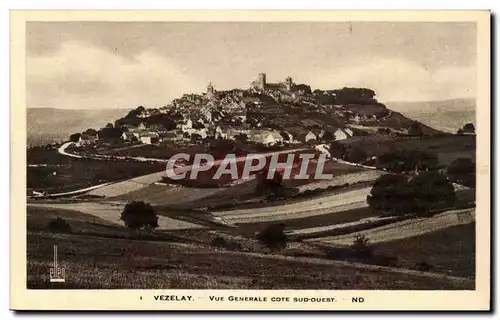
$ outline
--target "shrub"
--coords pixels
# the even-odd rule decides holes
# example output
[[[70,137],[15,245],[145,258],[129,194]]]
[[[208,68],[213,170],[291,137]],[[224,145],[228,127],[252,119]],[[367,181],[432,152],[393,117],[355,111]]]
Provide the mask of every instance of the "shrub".
[[[372,263],[376,265],[390,267],[397,267],[399,266],[398,262],[398,258],[396,256],[388,255],[375,255],[373,258],[373,259]]]
[[[373,246],[369,243],[369,239],[364,235],[358,234],[355,238],[351,247],[354,251],[357,256],[361,258],[371,258],[373,253]]]
[[[64,219],[60,217],[58,217],[51,220],[48,225],[48,229],[50,232],[59,233],[71,233],[72,230],[70,224]]]
[[[142,201],[134,201],[127,204],[122,212],[120,220],[124,221],[125,224],[128,228],[138,230],[142,229],[146,229],[150,230],[158,227],[158,217],[151,205]]]
[[[421,136],[423,135],[423,131],[421,126],[418,122],[414,122],[409,126],[408,131],[408,135],[413,136]]]
[[[451,180],[469,187],[475,187],[475,163],[471,159],[467,158],[458,158],[451,163],[447,169],[447,175]]]
[[[408,187],[409,189],[409,197],[408,202],[411,203],[412,209],[413,212],[421,216],[428,216],[435,210],[450,207],[454,205],[456,200],[455,190],[451,182],[442,174],[438,172],[431,171],[427,172],[422,172],[409,181]]]
[[[435,170],[438,166],[438,161],[437,154],[429,152],[417,150],[393,150],[383,154],[378,157],[376,162],[378,168],[384,168],[394,173],[409,172],[420,170]]]
[[[283,249],[286,247],[288,239],[284,232],[285,224],[281,223],[277,223],[279,224],[274,224],[270,225],[260,232],[259,232],[257,236],[257,240],[262,244],[272,250],[279,249]]]
[[[466,123],[462,129],[462,132],[467,133],[475,133],[475,126],[471,123],[467,123],[467,125]]]
[[[375,182],[367,198],[367,203],[374,213],[381,215],[403,215],[409,212],[410,207],[408,201],[409,196],[408,191],[408,182],[406,177],[402,175],[390,174],[385,174],[378,178]]]
[[[432,268],[432,267],[427,261],[423,260],[418,263],[415,264],[414,268],[418,270],[426,272],[426,271],[430,271]]]
[[[216,236],[218,237],[213,238],[212,242],[212,246],[214,246],[228,249],[233,250],[240,250],[242,249],[242,245],[239,243],[234,241],[228,240],[221,236]]]

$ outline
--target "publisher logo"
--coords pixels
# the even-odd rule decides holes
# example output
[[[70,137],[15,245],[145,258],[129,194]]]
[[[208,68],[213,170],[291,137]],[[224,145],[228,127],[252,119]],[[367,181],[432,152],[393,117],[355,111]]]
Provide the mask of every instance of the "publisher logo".
[[[53,266],[50,270],[50,282],[65,282],[65,269],[63,268],[58,267],[57,245],[54,245],[54,259]]]

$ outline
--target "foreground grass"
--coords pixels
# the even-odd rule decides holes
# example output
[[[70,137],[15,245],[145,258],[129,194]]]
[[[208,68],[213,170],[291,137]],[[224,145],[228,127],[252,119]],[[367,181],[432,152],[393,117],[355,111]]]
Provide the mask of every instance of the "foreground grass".
[[[115,239],[77,235],[58,235],[41,232],[29,232],[27,258],[28,288],[116,289],[133,288],[155,289],[164,288],[205,289],[415,289],[471,289],[469,284],[442,279],[431,278],[406,274],[396,274],[385,271],[365,270],[357,267],[342,265],[326,265],[310,263],[302,260],[283,260],[268,256],[259,257],[214,250],[213,248],[196,245],[182,245],[162,242]],[[58,246],[60,265],[66,269],[66,283],[52,284],[48,281],[50,265],[53,258],[53,244]]]
[[[416,264],[426,262],[430,267],[430,271],[456,276],[467,277],[473,278],[475,275],[475,223],[455,226],[415,237],[384,243],[376,244],[376,253],[386,254],[398,257],[398,262],[402,267],[411,268],[415,268]]]

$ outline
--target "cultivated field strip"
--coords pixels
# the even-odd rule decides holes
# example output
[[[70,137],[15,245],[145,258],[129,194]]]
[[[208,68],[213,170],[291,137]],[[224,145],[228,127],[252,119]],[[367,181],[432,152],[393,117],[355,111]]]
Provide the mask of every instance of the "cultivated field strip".
[[[109,200],[138,201],[145,201],[154,205],[175,205],[188,202],[194,202],[214,194],[221,191],[219,188],[189,188],[180,186],[176,186],[160,184],[151,184],[149,185],[122,195],[115,197]]]
[[[475,209],[461,209],[459,210],[452,210],[441,213],[433,217],[413,219],[402,221],[371,229],[362,232],[360,233],[369,238],[371,243],[379,243],[397,240],[417,236],[431,232],[436,231],[453,226],[469,223],[474,219],[475,213]],[[322,242],[342,246],[350,246],[360,232],[356,232],[351,234],[312,239],[307,241]],[[471,219],[464,219],[464,217],[469,218]]]
[[[114,197],[137,190],[155,182],[160,181],[165,174],[165,171],[161,171],[159,172],[150,174],[134,178],[124,181],[110,184],[93,190],[88,193],[90,195],[108,197]]]
[[[278,206],[261,208],[243,209],[224,211],[212,212],[213,215],[221,218],[226,221],[233,223],[245,223],[282,220],[300,218],[343,211],[365,207],[367,206],[366,199],[367,194],[370,192],[371,188],[364,188],[356,190],[350,191],[344,193],[320,197],[295,203]]]
[[[330,186],[339,186],[347,184],[353,184],[357,183],[364,182],[374,181],[384,173],[383,171],[373,170],[366,170],[366,171],[344,174],[333,177],[333,179],[316,181],[298,187],[300,192],[304,192],[305,190],[324,189]]]
[[[28,204],[28,206],[61,209],[65,209],[77,211],[92,215],[116,224],[122,226],[125,224],[120,219],[121,213],[124,207],[125,203],[114,203],[110,202],[106,203],[84,202],[80,203],[44,203]],[[202,226],[188,222],[174,219],[164,216],[158,216],[158,230],[173,230],[188,229],[203,228]]]
[[[396,217],[372,217],[370,218],[366,218],[355,221],[350,222],[331,225],[317,227],[302,229],[297,229],[288,231],[287,234],[292,235],[308,234],[322,232],[327,231],[331,231],[348,227],[360,225],[364,224],[377,222],[394,220]]]

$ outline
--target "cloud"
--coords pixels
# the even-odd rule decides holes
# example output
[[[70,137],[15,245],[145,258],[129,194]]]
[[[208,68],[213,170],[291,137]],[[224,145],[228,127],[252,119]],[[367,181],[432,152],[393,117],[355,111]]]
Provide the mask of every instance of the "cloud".
[[[475,97],[476,73],[476,68],[472,66],[443,67],[431,71],[420,65],[403,59],[394,59],[374,57],[366,60],[362,63],[347,65],[327,73],[322,72],[318,77],[309,79],[315,87],[326,88],[337,88],[346,86],[361,87],[366,87],[374,90],[380,101],[419,101],[440,100],[469,97]]]
[[[341,63],[332,64],[314,60],[306,62],[268,60],[256,61],[252,63],[234,62],[218,57],[209,63],[186,63],[186,67],[182,67],[167,56],[152,50],[143,51],[133,56],[124,56],[85,42],[70,41],[62,43],[58,51],[52,51],[44,55],[27,57],[27,107],[84,108],[133,108],[139,105],[154,107],[164,105],[185,93],[203,91],[208,81],[213,81],[216,88],[224,88],[243,87],[251,82],[256,75],[257,70],[267,72],[270,80],[283,78],[291,72],[297,82],[310,84],[312,88],[334,89],[346,86],[365,87],[375,90],[379,101],[418,101],[441,100],[475,96],[476,70],[474,66],[449,66],[427,68],[421,64],[407,59],[382,56],[362,56],[347,58]]]
[[[151,107],[167,104],[171,99],[184,93],[200,90],[205,84],[195,80],[187,75],[179,68],[165,57],[159,55],[151,51],[145,51],[131,59],[94,47],[82,42],[65,42],[58,51],[50,55],[27,57],[27,101],[28,107],[35,107],[40,106],[62,108],[131,108],[141,105]]]

